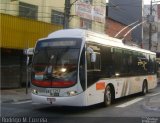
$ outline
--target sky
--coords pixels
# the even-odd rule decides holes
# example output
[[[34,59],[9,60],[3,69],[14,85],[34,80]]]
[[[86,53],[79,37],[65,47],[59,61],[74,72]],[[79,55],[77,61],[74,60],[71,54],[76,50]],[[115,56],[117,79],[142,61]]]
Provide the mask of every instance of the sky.
[[[150,4],[150,2],[151,0],[142,0],[144,1],[144,4]],[[152,0],[154,3],[154,1],[160,1],[160,0]],[[106,2],[107,4],[109,0],[106,0]],[[159,2],[159,3],[160,3],[160,2]]]
[[[150,1],[152,0],[144,0],[144,4],[150,4]]]
[[[150,4],[150,2],[151,0],[144,0],[144,4]],[[160,1],[160,0],[152,0],[154,2],[154,1]]]

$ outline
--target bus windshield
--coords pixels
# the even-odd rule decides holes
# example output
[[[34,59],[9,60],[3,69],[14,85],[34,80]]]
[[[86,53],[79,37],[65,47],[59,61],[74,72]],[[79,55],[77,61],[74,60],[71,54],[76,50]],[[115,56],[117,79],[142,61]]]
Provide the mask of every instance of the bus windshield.
[[[40,44],[37,44],[38,48],[36,48],[33,62],[32,77],[32,82],[34,85],[46,87],[64,87],[71,86],[75,84],[77,80],[78,59],[79,55],[79,49],[80,48],[76,47],[77,48],[66,46],[57,46],[57,42],[56,44],[55,42],[56,46],[49,45],[48,47],[45,43],[45,46],[43,47],[42,45],[39,47]]]

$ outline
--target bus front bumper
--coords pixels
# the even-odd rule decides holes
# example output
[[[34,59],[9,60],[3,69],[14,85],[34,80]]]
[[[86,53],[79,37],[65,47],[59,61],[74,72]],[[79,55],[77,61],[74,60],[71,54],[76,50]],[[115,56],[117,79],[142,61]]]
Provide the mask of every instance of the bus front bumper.
[[[50,104],[56,106],[86,106],[85,96],[84,93],[79,94],[75,96],[63,97],[50,97],[37,95],[32,93],[31,95],[32,97],[32,101],[33,103],[46,104]]]

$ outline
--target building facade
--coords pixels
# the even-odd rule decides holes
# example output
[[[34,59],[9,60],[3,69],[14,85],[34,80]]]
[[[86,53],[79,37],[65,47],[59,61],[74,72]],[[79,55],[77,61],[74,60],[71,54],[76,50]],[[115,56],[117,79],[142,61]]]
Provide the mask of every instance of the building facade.
[[[62,28],[63,27],[55,24],[51,24],[24,18],[21,18],[17,16],[14,16],[0,13],[1,23],[1,29],[0,33],[1,33],[0,39],[1,61],[1,87],[4,88],[13,88],[20,87],[24,85],[25,85],[26,79],[26,57],[23,53],[23,50],[29,47],[34,47],[36,42],[39,38],[45,37],[50,33],[54,31],[58,30]]]
[[[115,20],[124,24],[124,25],[128,25],[137,21],[139,21],[140,24],[142,21],[143,13],[142,8],[143,10],[143,0],[110,0],[108,6],[108,17],[113,19],[114,20]],[[138,28],[133,29],[131,33],[133,41],[139,45],[141,44],[143,36],[142,31],[142,25],[138,26],[136,27]],[[137,24],[139,23],[136,23],[136,24],[131,26],[131,28],[135,26]]]
[[[155,52],[160,52],[160,4],[153,4],[153,7],[152,14],[154,18],[154,20],[151,25],[152,25],[151,28],[151,50]],[[143,34],[144,34],[143,38],[143,42],[142,42],[144,50],[145,49],[149,49],[149,29],[150,31],[149,27],[149,23],[145,23],[144,25],[143,23]],[[147,21],[147,18],[150,14],[150,5],[145,5],[144,8],[144,17]]]
[[[106,34],[110,36],[111,37],[115,37],[115,35],[117,37],[116,38],[123,39],[123,37],[131,28],[124,24],[114,20],[108,17],[107,19],[106,17]],[[125,40],[128,41],[124,43],[127,43],[132,42],[132,40],[131,31],[125,38]],[[123,31],[120,30],[124,30],[122,29],[127,28]],[[120,31],[122,32],[120,33],[119,34]],[[118,35],[117,36],[116,35],[117,33]]]
[[[34,19],[34,20],[57,24],[63,25],[64,17],[65,0],[59,0],[61,1],[55,0],[7,0],[0,0],[1,2],[1,6],[0,4],[1,9],[0,12],[21,17]],[[69,28],[80,28],[87,29],[104,33],[106,9],[106,0],[95,0],[97,1],[91,0],[70,0],[70,9]]]

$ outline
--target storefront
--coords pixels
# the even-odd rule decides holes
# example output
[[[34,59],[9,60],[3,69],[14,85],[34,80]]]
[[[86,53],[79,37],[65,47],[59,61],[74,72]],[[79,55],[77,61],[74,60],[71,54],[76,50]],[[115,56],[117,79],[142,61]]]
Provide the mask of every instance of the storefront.
[[[13,16],[4,14],[0,14],[1,20],[1,36],[0,40],[1,44],[0,46],[1,50],[1,88],[15,88],[24,86],[26,82],[26,57],[23,53],[23,50],[30,47],[34,47],[36,41],[40,38],[46,37],[49,33],[53,32],[62,28],[62,26],[54,24],[51,24],[47,23],[19,17],[17,16]]]

